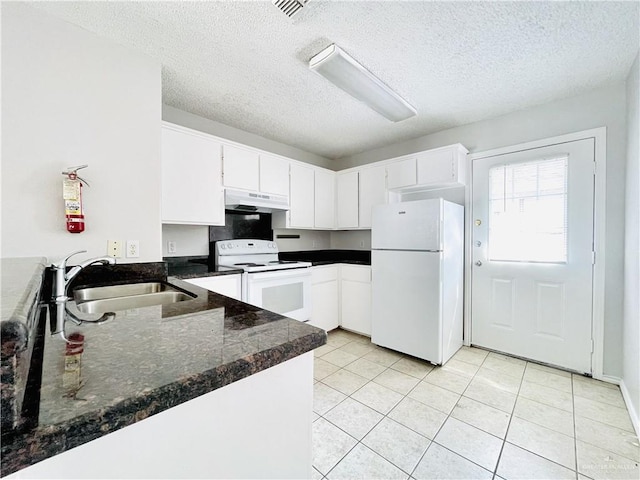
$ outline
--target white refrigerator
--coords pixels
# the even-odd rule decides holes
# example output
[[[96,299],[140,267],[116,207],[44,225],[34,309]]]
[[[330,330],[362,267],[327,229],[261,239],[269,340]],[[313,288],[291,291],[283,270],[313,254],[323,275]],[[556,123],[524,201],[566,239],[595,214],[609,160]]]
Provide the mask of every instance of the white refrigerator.
[[[372,343],[427,360],[434,364],[443,364],[461,347],[463,330],[463,296],[464,210],[462,206],[439,198],[374,206],[372,217]]]

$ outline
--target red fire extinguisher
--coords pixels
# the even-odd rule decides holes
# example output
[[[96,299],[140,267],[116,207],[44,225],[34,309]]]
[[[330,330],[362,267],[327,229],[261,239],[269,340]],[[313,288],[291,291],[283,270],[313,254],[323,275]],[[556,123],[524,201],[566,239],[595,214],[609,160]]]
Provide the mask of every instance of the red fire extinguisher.
[[[82,202],[82,190],[83,182],[89,187],[88,182],[77,175],[77,171],[89,165],[80,165],[82,166],[69,167],[62,174],[66,176],[63,182],[63,196],[65,204],[66,227],[68,232],[73,233],[79,233],[83,232],[85,228],[84,217]]]

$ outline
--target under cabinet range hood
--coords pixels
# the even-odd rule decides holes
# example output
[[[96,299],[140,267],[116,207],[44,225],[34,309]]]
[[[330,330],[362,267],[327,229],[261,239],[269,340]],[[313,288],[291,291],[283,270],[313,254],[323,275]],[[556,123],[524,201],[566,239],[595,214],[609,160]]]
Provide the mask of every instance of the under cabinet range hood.
[[[258,192],[245,191],[239,190],[225,189],[225,209],[230,210],[252,213],[250,212],[269,213],[280,211],[284,211],[289,210],[289,202],[288,197],[282,195],[270,194],[266,194]]]

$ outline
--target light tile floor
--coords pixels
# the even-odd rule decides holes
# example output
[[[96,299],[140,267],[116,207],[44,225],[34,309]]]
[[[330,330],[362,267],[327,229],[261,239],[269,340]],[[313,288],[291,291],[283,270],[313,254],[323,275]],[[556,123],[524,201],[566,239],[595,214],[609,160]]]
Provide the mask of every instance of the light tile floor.
[[[339,329],[329,333],[328,343],[315,351],[314,370],[313,476],[318,479],[574,479],[639,479],[640,447],[618,386],[475,348],[464,347],[444,366],[435,368],[428,363],[372,344],[368,338]]]

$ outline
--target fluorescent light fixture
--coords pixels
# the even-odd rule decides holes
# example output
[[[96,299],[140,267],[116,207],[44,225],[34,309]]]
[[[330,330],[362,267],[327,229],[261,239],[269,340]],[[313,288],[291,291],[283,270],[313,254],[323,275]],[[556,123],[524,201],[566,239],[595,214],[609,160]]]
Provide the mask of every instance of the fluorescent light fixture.
[[[416,115],[418,111],[407,102],[335,44],[332,44],[313,57],[309,62],[309,68],[324,77],[349,94],[362,102],[391,121],[398,122]]]

